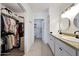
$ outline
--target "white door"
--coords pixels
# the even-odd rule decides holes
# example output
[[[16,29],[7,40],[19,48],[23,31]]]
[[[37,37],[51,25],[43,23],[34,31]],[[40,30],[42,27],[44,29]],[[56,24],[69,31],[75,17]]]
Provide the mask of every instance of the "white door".
[[[35,19],[34,22],[34,33],[36,34],[34,34],[36,38],[42,38],[42,25],[43,21],[42,23],[43,19]]]

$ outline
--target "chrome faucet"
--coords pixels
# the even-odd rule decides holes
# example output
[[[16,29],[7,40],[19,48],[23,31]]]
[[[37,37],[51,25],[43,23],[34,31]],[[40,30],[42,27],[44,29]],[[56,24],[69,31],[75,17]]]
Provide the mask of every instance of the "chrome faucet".
[[[73,33],[76,34],[78,32],[79,34],[79,31],[76,31]]]
[[[76,38],[79,38],[79,31],[75,31],[74,34],[76,34]]]

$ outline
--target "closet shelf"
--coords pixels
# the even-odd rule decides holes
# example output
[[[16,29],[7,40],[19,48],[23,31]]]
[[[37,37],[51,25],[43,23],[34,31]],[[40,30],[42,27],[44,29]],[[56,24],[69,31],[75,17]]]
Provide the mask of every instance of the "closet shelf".
[[[18,21],[18,19],[11,15],[3,13],[3,12],[0,13],[3,15],[9,17],[15,20],[16,21]]]
[[[4,32],[6,33],[2,32],[2,36],[13,35],[15,34],[11,32]]]

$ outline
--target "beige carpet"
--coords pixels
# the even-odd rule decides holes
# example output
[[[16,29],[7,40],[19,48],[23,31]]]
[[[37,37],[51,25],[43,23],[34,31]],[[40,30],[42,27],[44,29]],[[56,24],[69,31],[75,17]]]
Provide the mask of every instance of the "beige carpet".
[[[19,50],[21,49],[16,48],[15,49],[11,49],[13,50],[6,52],[8,53],[3,53],[2,56],[23,56],[24,55],[24,51]]]
[[[36,39],[34,43],[34,44],[30,50],[27,55],[30,56],[53,56],[53,55],[48,45],[44,44],[42,40],[40,39]]]

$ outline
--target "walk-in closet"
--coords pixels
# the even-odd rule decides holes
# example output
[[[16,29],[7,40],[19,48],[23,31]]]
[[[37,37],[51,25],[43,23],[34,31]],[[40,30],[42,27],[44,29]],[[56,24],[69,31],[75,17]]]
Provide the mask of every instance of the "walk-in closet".
[[[1,16],[0,14],[1,20],[0,18],[1,24],[1,41],[0,39],[1,47],[1,55],[4,56],[23,56],[24,54],[24,16],[22,15],[23,11],[22,6],[20,4],[14,3],[5,3],[1,4],[1,10],[0,8]]]

